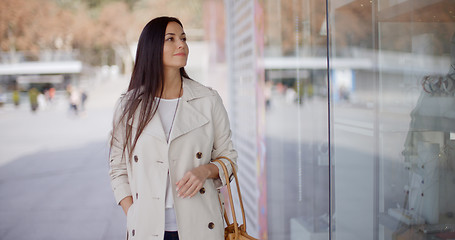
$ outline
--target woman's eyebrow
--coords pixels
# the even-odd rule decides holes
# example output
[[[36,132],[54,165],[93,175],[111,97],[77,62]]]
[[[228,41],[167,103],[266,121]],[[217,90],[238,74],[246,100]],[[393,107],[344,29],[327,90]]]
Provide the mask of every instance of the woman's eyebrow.
[[[167,33],[164,35],[174,35],[174,36],[177,34],[173,33]],[[182,32],[181,35],[186,35],[186,33],[184,32]]]

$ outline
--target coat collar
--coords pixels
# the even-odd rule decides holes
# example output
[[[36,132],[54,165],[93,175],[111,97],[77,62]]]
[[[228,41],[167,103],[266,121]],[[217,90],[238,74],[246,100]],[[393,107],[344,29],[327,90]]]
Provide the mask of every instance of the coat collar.
[[[187,133],[208,123],[209,121],[202,113],[192,106],[191,101],[204,97],[213,96],[214,94],[212,90],[193,80],[184,78],[183,81],[183,94],[178,106],[169,142],[170,143],[177,138]],[[148,134],[153,136],[161,141],[166,142],[166,138],[161,120],[159,116],[159,112],[156,112],[155,115],[143,130],[143,134]],[[139,119],[138,112],[140,111],[136,111],[135,119]],[[133,127],[137,124],[134,120]]]
[[[206,87],[199,83],[193,80],[185,78],[183,78],[183,91],[182,100],[187,101],[187,102],[196,99],[204,97],[213,96],[214,94],[212,90],[210,88]]]

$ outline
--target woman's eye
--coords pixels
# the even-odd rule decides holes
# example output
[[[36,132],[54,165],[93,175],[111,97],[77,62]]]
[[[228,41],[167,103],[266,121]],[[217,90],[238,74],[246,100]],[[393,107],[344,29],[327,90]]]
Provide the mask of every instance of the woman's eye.
[[[185,37],[181,39],[184,43],[185,42],[187,41],[187,38]]]
[[[167,38],[166,41],[173,41],[173,37],[169,37],[171,38]]]

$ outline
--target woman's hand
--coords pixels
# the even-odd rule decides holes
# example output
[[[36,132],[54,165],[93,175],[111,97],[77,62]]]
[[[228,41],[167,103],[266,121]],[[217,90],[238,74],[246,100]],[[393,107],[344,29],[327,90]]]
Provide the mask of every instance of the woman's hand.
[[[122,208],[125,213],[126,216],[128,211],[128,210],[131,205],[133,204],[133,200],[131,196],[129,196],[124,198],[120,201],[119,205],[120,204]]]
[[[195,168],[185,173],[182,179],[181,179],[176,183],[176,187],[178,196],[184,198],[189,197],[193,197],[204,185],[207,178],[218,178],[218,168],[213,164],[207,164]]]

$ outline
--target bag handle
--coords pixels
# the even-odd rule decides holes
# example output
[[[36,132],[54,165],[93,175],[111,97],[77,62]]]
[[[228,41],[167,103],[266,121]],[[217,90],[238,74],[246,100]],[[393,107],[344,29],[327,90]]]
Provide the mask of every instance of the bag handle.
[[[231,211],[233,219],[235,234],[237,240],[239,234],[238,225],[236,218],[235,210],[233,201],[232,192],[229,179],[228,171],[226,166],[223,161],[219,159],[224,159],[229,161],[232,167],[232,172],[234,176],[236,183],[238,195],[242,213],[243,222],[243,226],[241,226],[243,231],[246,231],[246,221],[243,203],[238,179],[234,164],[231,159],[230,159],[226,157],[220,157],[212,161],[217,162],[222,166],[226,182],[228,193],[230,203],[231,207]],[[224,214],[225,216],[225,220],[227,225],[229,225],[227,218],[226,210]]]
[[[231,213],[232,213],[234,229],[235,239],[238,239],[239,235],[238,223],[236,219],[235,209],[234,206],[231,188],[229,178],[228,171],[226,166],[223,161],[220,160],[220,159],[216,159],[213,161],[220,163],[220,164],[222,167],[226,181],[227,188],[228,192],[228,195],[231,207]],[[224,215],[227,226],[230,226],[227,216],[226,212],[225,210]],[[236,173],[234,176],[236,180],[236,183],[238,183],[237,180]],[[233,167],[233,174],[234,172],[235,171]],[[243,208],[242,210],[242,215],[243,213]],[[219,158],[223,158],[225,157],[221,157]],[[232,166],[232,161],[231,164]]]
[[[240,204],[242,213],[243,225],[242,230],[246,232],[246,220],[243,202],[241,194],[239,182],[236,169],[235,170],[235,165],[232,160],[226,157],[222,156],[217,159],[225,159],[229,161],[231,165],[232,170],[236,183],[237,190]],[[226,167],[225,174],[226,178],[226,182],[229,182],[229,177],[227,177],[228,173]],[[224,166],[224,162],[222,162],[223,164]],[[234,206],[233,203],[232,206]],[[234,208],[233,209],[234,211]]]

